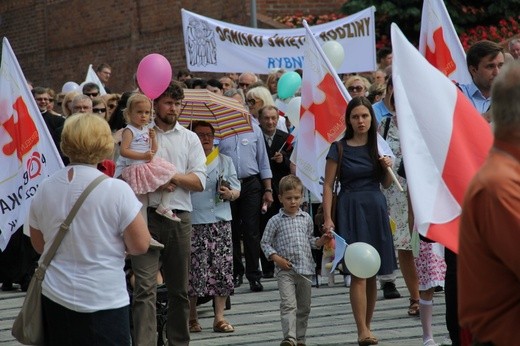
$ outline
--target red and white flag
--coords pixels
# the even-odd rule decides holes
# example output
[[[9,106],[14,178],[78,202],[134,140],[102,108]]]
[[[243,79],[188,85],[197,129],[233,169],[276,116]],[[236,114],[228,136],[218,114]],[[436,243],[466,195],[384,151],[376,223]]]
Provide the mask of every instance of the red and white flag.
[[[0,209],[0,250],[4,250],[8,243],[11,236],[25,221],[29,210],[30,202],[42,180],[64,166],[33,97],[27,86],[26,80],[8,41],[4,37],[2,49],[2,60],[0,68]]]
[[[485,159],[492,144],[492,134],[489,125],[450,79],[430,64],[406,38],[396,25],[392,24],[391,30],[393,53],[393,82],[400,137],[408,184],[417,227],[421,234],[444,245],[454,251],[458,251],[458,226],[464,193],[470,181]]]
[[[305,21],[304,26],[306,30],[306,37],[303,49],[304,53],[303,75],[301,93],[301,111],[298,129],[298,142],[296,146],[296,174],[314,197],[321,201],[322,197],[324,176],[326,157],[331,143],[341,138],[345,129],[345,112],[350,96],[331,65]]]
[[[422,11],[419,46],[419,50],[424,57],[434,66],[451,79],[459,83],[466,84],[472,81],[471,77],[467,68],[465,53],[459,39],[443,0],[424,0]]]

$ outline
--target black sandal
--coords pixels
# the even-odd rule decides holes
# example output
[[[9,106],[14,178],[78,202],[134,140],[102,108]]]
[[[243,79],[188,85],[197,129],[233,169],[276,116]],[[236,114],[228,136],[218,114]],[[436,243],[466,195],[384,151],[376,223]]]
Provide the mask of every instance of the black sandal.
[[[411,316],[419,316],[420,314],[420,307],[419,300],[413,299],[411,298],[409,299],[410,303],[408,310],[408,315]]]

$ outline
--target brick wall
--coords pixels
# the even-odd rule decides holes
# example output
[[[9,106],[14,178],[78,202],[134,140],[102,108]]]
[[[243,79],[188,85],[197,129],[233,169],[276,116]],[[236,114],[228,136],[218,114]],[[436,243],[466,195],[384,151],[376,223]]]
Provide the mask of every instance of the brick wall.
[[[272,17],[289,15],[297,13],[310,14],[326,14],[335,12],[339,12],[340,7],[348,0],[296,0],[292,1],[288,0],[257,0],[257,11],[265,15]]]
[[[49,86],[59,90],[66,81],[83,81],[89,64],[95,67],[102,62],[107,62],[113,67],[113,74],[109,85],[115,92],[133,89],[132,77],[140,60],[149,53],[160,53],[170,60],[174,72],[185,66],[185,53],[182,34],[181,17],[181,8],[224,21],[242,25],[249,25],[250,0],[138,0],[99,0],[95,1],[73,0],[0,0],[0,36],[8,38],[25,75],[34,85]],[[320,14],[333,12],[339,8],[344,0],[321,1],[317,0],[291,1],[257,0],[257,13],[271,17],[299,12]]]

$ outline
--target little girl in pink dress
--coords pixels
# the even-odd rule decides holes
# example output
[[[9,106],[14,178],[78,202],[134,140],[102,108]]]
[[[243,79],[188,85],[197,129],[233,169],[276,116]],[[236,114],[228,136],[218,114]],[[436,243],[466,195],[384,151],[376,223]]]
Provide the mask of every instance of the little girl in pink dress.
[[[149,126],[152,112],[152,103],[145,95],[137,93],[129,97],[124,115],[128,125],[123,131],[120,152],[120,156],[125,158],[126,166],[122,171],[122,177],[131,187],[145,207],[147,203],[146,194],[155,191],[162,186],[169,182],[173,176],[177,171],[174,165],[167,161],[159,157],[154,157],[158,147],[155,130]],[[161,193],[161,202],[156,209],[157,213],[171,220],[178,222],[182,220],[168,207],[170,199],[170,192],[163,190]]]

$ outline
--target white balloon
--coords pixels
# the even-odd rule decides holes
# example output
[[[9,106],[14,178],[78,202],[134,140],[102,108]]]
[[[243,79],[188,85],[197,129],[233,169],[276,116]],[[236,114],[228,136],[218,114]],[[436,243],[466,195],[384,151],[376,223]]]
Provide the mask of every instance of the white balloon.
[[[372,245],[362,242],[357,242],[348,245],[345,252],[344,258],[348,271],[353,275],[360,278],[370,278],[377,274],[381,264],[381,260],[378,252]]]
[[[69,81],[65,83],[64,84],[61,92],[64,93],[68,93],[73,91],[77,91],[79,89],[79,85],[76,83],[72,81]]]
[[[333,67],[337,70],[343,63],[345,57],[345,53],[342,45],[336,41],[329,41],[324,44],[323,44],[322,48],[325,54],[330,61]]]
[[[297,96],[299,97],[293,97],[289,102],[287,106],[286,114],[288,118],[292,125],[296,128],[298,128],[299,124],[300,117],[301,97]]]

